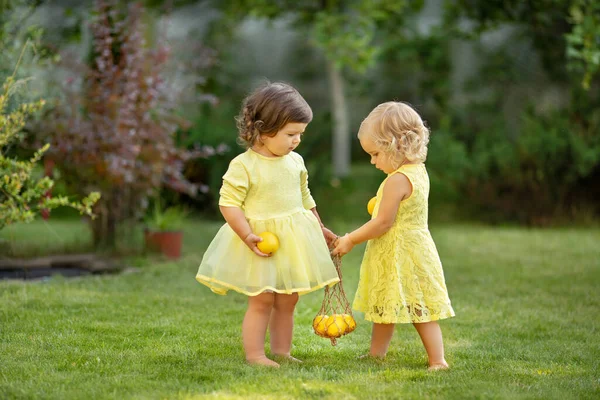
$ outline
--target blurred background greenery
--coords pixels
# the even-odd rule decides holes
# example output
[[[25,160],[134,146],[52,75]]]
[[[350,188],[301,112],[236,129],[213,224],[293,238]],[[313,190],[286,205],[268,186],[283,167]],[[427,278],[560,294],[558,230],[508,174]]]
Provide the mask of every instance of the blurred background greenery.
[[[433,131],[427,163],[431,179],[430,209],[432,222],[463,221],[544,226],[572,224],[597,225],[600,208],[600,4],[592,0],[558,0],[485,2],[471,0],[385,1],[365,0],[329,1],[199,0],[147,1],[1,0],[0,5],[0,72],[3,79],[11,74],[27,40],[30,44],[16,74],[35,78],[13,98],[13,107],[24,101],[43,98],[48,106],[25,126],[22,137],[1,151],[10,158],[26,159],[45,143],[53,144],[46,157],[53,160],[54,194],[80,198],[95,189],[103,194],[96,209],[105,227],[92,227],[96,236],[102,229],[116,236],[122,223],[139,223],[157,198],[168,205],[182,205],[201,218],[220,219],[217,206],[219,185],[230,160],[243,150],[236,144],[235,116],[245,95],[261,81],[287,81],[297,87],[312,107],[315,116],[298,151],[304,156],[310,172],[310,185],[325,222],[366,219],[366,204],[384,177],[370,165],[355,135],[361,121],[380,101],[401,100],[413,104]],[[72,215],[72,210],[53,210],[52,219]]]

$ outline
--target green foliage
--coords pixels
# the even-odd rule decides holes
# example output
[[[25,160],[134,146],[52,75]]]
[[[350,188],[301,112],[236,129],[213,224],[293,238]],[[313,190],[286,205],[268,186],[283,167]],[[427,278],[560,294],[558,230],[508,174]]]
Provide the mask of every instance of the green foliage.
[[[79,203],[71,201],[65,196],[49,198],[44,195],[52,188],[54,183],[49,177],[40,178],[34,177],[33,170],[34,166],[38,164],[49,147],[48,143],[37,151],[29,161],[22,161],[7,157],[5,153],[9,146],[19,139],[18,135],[25,125],[27,118],[42,108],[44,104],[43,100],[21,104],[10,110],[10,99],[25,81],[21,80],[15,81],[16,69],[14,74],[5,79],[0,96],[0,229],[18,222],[31,222],[42,209],[52,209],[62,206],[72,207],[81,213],[92,216],[92,207],[101,196],[96,192],[90,194]]]
[[[214,215],[217,209],[218,194],[222,181],[222,177],[226,171],[231,160],[244,150],[237,143],[237,131],[234,118],[238,111],[238,105],[230,101],[224,101],[214,108],[206,105],[192,122],[192,126],[180,143],[184,147],[191,148],[196,145],[200,145],[206,150],[210,149],[215,152],[213,156],[191,160],[187,163],[184,173],[189,180],[203,183],[197,196],[191,200],[196,207],[204,210]]]
[[[151,214],[145,219],[145,224],[149,229],[157,231],[172,231],[181,229],[182,226],[188,213],[182,207],[175,206],[163,208],[159,199],[154,202],[154,207]]]
[[[44,0],[1,0],[0,5],[0,76],[10,76],[13,72],[15,64],[19,63],[19,76],[38,77],[46,68],[50,68],[57,59],[56,53],[43,43],[44,30],[39,26],[31,23],[30,19]],[[49,99],[48,93],[39,89],[47,83],[37,78],[34,85],[29,85],[26,90],[22,90],[15,93],[19,100],[33,102],[40,98]],[[22,51],[25,47],[29,48],[27,52]]]
[[[574,218],[573,212],[583,207],[596,214],[600,212],[597,201],[598,190],[588,186],[600,172],[600,136],[595,133],[600,128],[598,114],[594,125],[584,128],[562,111],[542,115],[531,108],[523,113],[519,134],[514,137],[506,135],[507,128],[500,117],[490,119],[483,134],[470,136],[468,144],[456,134],[449,133],[458,130],[457,126],[450,128],[450,132],[436,132],[432,138],[428,161],[432,174],[432,186],[444,188],[439,192],[475,211],[481,216],[494,221],[511,220],[537,225],[546,225],[563,216]]]
[[[21,24],[32,12],[44,2],[44,0],[0,0],[0,26],[3,26],[0,30],[0,42],[4,42],[8,39],[15,39],[15,33],[22,28]],[[39,29],[34,27],[32,31],[39,35]]]
[[[352,77],[352,84],[361,97],[372,99],[370,104],[374,104],[392,99],[402,99],[414,105],[425,116],[430,126],[439,127],[443,119],[447,118],[449,105],[452,95],[452,81],[449,74],[452,69],[451,60],[452,50],[451,39],[443,29],[433,29],[427,34],[408,29],[403,35],[391,35],[382,40],[382,51],[377,61],[377,65],[364,76]],[[399,77],[399,65],[401,65],[401,77]]]
[[[582,83],[583,88],[587,90],[590,88],[593,77],[600,71],[600,3],[596,0],[577,0],[572,2],[570,9],[570,21],[573,25],[573,29],[571,33],[565,35],[568,44],[567,51],[567,58],[569,61],[569,68],[576,72],[584,72]]]
[[[457,139],[450,129],[442,126],[434,131],[430,139],[427,161],[426,162],[430,178],[431,188],[431,192],[429,201],[430,209],[432,210],[444,205],[453,204],[464,205],[463,190],[463,185],[467,181],[471,168],[468,151],[464,142]]]
[[[362,73],[373,64],[379,49],[373,43],[376,31],[376,23],[370,16],[357,13],[333,13],[326,11],[322,11],[316,14],[312,32],[314,41],[318,47],[322,49],[327,58],[334,60],[336,67],[341,68],[347,66]]]

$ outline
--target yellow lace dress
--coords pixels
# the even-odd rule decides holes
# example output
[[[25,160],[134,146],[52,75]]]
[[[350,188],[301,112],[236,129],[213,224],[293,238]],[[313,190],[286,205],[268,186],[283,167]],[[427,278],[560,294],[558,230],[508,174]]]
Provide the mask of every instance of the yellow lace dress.
[[[218,294],[226,294],[230,289],[253,297],[265,291],[288,294],[295,293],[303,294],[338,282],[339,278],[317,219],[310,210],[315,204],[308,187],[308,174],[301,156],[294,152],[282,157],[267,157],[249,149],[232,160],[224,177],[220,195],[219,206],[241,207],[255,235],[267,231],[277,234],[280,244],[279,249],[269,258],[260,257],[252,252],[228,224],[222,226],[204,254],[195,279]]]
[[[413,323],[428,322],[455,316],[448,295],[441,263],[438,253],[428,228],[428,210],[429,178],[424,164],[409,164],[401,167],[386,178],[379,187],[377,194],[377,201],[371,218],[376,218],[386,181],[393,173],[402,173],[408,178],[414,190],[409,197],[401,202],[392,228],[379,238],[368,241],[361,266],[359,283],[352,308],[365,313],[365,319],[377,323]]]

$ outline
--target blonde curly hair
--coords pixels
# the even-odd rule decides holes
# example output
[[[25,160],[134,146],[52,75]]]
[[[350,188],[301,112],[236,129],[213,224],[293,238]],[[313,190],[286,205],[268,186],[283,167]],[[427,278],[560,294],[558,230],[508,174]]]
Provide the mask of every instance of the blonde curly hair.
[[[416,163],[425,161],[427,156],[427,148],[430,132],[418,113],[408,104],[402,102],[385,102],[374,108],[361,124],[358,135],[359,139],[367,137],[371,138],[378,149],[395,163],[400,164],[406,160]]]

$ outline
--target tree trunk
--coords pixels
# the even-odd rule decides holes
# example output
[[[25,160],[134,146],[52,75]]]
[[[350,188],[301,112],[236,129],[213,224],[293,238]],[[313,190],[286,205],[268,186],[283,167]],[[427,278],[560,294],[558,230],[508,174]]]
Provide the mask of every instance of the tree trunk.
[[[98,249],[111,250],[115,249],[117,241],[117,216],[115,215],[116,207],[114,196],[114,191],[108,199],[105,195],[101,198],[95,210],[94,210],[97,216],[94,220],[90,220],[90,224],[92,231],[94,248]]]
[[[349,123],[346,100],[344,93],[344,89],[345,83],[341,71],[335,66],[333,61],[327,59],[327,65],[332,103],[333,125],[333,173],[336,178],[341,178],[346,176],[350,173],[351,140],[349,128]]]

